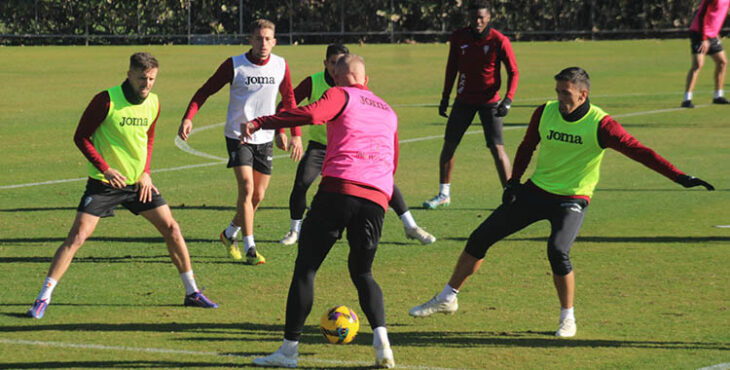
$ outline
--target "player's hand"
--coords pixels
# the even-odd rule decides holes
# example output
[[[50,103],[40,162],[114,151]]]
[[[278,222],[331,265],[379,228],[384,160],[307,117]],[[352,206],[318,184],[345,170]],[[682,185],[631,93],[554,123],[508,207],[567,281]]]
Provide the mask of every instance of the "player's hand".
[[[103,174],[105,179],[107,180],[112,187],[120,189],[125,187],[127,179],[118,171],[112,168],[108,168]]]
[[[438,111],[440,116],[442,116],[446,118],[448,118],[447,109],[449,105],[449,99],[447,98],[442,98],[441,103],[440,101],[439,109]]]
[[[700,45],[698,49],[698,53],[701,54],[706,54],[709,50],[710,45],[710,41],[708,40],[703,40]]]
[[[246,143],[251,139],[254,132],[258,130],[258,129],[254,124],[254,123],[250,121],[251,122],[241,123],[240,126],[240,139],[241,143]]]
[[[193,125],[193,124],[192,120],[185,118],[181,123],[178,131],[178,135],[182,140],[186,141],[188,138],[192,129]]]
[[[290,153],[290,158],[294,161],[298,161],[302,158],[303,151],[302,136],[292,136],[289,149]]]
[[[508,206],[514,204],[517,200],[517,198],[521,185],[517,179],[509,179],[505,185],[502,197],[502,201],[503,205]]]
[[[496,110],[496,116],[499,117],[503,117],[507,115],[511,106],[512,101],[508,98],[504,98],[497,107]]]
[[[289,147],[288,138],[285,132],[281,131],[282,132],[277,132],[275,136],[275,143],[278,148],[284,151],[287,151]]]
[[[705,181],[700,179],[693,176],[682,174],[677,177],[675,181],[686,188],[690,188],[698,186],[703,186],[709,191],[715,190],[714,186],[713,186]]]
[[[140,202],[144,203],[151,202],[153,197],[152,192],[154,191],[159,196],[159,191],[153,184],[150,176],[147,172],[143,172],[140,176],[135,185],[135,191],[139,191],[139,198]]]

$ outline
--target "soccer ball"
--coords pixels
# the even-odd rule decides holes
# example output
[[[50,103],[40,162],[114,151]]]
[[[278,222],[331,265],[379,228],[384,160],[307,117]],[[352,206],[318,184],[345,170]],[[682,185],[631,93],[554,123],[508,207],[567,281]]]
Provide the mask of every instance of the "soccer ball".
[[[350,343],[357,334],[360,326],[359,320],[355,312],[349,308],[343,305],[339,305],[331,308],[321,317],[320,326],[320,330],[323,335],[330,343],[337,344],[343,344]]]

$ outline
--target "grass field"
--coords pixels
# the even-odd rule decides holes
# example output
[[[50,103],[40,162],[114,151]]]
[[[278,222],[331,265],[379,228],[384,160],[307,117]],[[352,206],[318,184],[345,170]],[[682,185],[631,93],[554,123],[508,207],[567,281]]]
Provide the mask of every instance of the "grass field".
[[[730,362],[730,229],[715,226],[730,224],[730,107],[712,106],[712,63],[703,69],[695,95],[696,110],[678,110],[689,60],[687,40],[515,43],[521,82],[505,127],[505,146],[513,157],[533,109],[554,96],[553,75],[566,66],[580,65],[592,75],[592,101],[620,120],[631,133],[685,171],[715,184],[717,191],[687,190],[616,152],[606,153],[600,182],[572,254],[577,280],[576,310],[579,332],[573,340],[554,339],[559,309],[545,252],[548,223],[537,223],[497,244],[489,253],[481,271],[470,279],[460,295],[460,311],[455,315],[416,320],[408,316],[409,308],[426,300],[443,287],[470,232],[500,203],[501,188],[477,124],[458,149],[449,209],[423,211],[419,205],[437,192],[437,164],[445,120],[437,115],[447,45],[354,45],[351,50],[366,57],[371,89],[394,106],[400,118],[401,160],[396,178],[418,223],[439,237],[437,243],[425,247],[407,240],[395,213],[388,212],[374,272],[384,292],[390,336],[398,366],[405,368],[698,368]],[[193,93],[226,57],[242,52],[242,46],[143,46],[135,47],[0,47],[0,167],[0,278],[4,293],[0,310],[0,368],[110,368],[249,367],[252,357],[274,352],[282,339],[285,300],[297,249],[276,243],[288,228],[288,198],[297,165],[279,151],[268,195],[256,217],[255,236],[268,264],[254,268],[228,260],[216,237],[234,213],[236,191],[232,174],[219,161],[182,152],[174,143],[179,121]],[[184,291],[162,241],[151,225],[123,210],[102,221],[57,288],[44,319],[33,320],[23,317],[44,279],[54,251],[65,237],[84,187],[86,162],[71,140],[79,117],[94,94],[124,80],[129,54],[140,49],[157,55],[161,66],[156,87],[162,106],[153,161],[153,179],[169,203],[187,239],[199,285],[207,286],[206,294],[222,306],[216,310],[187,309],[181,306]],[[361,311],[346,269],[347,245],[340,241],[317,275],[315,303],[300,345],[300,368],[359,368],[372,363],[372,332],[365,321],[353,345],[329,346],[317,331],[319,316],[331,305],[344,304]],[[209,99],[195,119],[197,130],[190,140],[191,148],[214,157],[225,157],[221,127],[212,127],[224,121],[228,95],[225,89]],[[287,58],[295,82],[321,69],[324,46],[279,46],[274,51]]]

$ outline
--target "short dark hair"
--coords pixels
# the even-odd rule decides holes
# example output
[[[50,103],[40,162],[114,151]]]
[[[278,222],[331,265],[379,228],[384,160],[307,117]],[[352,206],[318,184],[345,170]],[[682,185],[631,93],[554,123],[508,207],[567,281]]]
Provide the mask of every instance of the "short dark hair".
[[[569,67],[564,69],[554,76],[556,81],[565,81],[570,82],[574,84],[578,84],[583,85],[586,89],[590,91],[590,78],[587,72],[583,69],[579,67]]]
[[[267,28],[270,29],[275,32],[275,24],[271,21],[264,19],[257,19],[250,24],[250,32],[252,33],[257,30],[259,29],[263,29]]]
[[[491,10],[489,2],[485,0],[475,0],[470,3],[468,10],[472,11],[476,11],[482,9],[486,9],[488,13],[492,14],[491,13]]]
[[[326,59],[333,55],[344,54],[349,54],[349,50],[345,45],[338,43],[329,44],[326,50]]]
[[[149,53],[145,52],[138,52],[131,55],[130,60],[130,69],[134,69],[146,71],[155,68],[159,68],[159,65],[157,59]]]

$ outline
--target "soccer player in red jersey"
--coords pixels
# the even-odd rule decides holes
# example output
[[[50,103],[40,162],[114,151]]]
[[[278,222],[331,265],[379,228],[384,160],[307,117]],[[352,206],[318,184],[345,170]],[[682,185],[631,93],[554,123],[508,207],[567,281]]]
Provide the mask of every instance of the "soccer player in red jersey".
[[[727,57],[719,39],[719,33],[727,15],[730,4],[730,0],[702,0],[693,18],[690,29],[690,34],[692,58],[692,65],[687,75],[684,99],[681,106],[687,108],[694,108],[692,101],[694,88],[700,71],[704,65],[705,55],[709,55],[715,63],[714,79],[715,83],[715,90],[713,100],[713,104],[726,104],[730,103],[724,96],[723,88],[727,63]]]
[[[151,93],[158,71],[158,61],[150,53],[135,53],[130,58],[130,65],[126,80],[121,84],[101,92],[95,96],[84,111],[74,136],[75,143],[88,160],[89,177],[85,191],[78,206],[76,217],[65,241],[56,251],[43,287],[27,315],[39,319],[43,317],[57,283],[68,269],[75,254],[92,234],[101,218],[114,216],[114,208],[120,204],[136,215],[141,215],[157,228],[164,238],[171,258],[178,270],[186,290],[184,305],[211,308],[219,307],[198,290],[193,274],[188,250],[179,226],[173,217],[169,207],[154,185],[150,176],[150,164],[155,134],[155,128],[160,110],[157,94]]]
[[[265,259],[256,249],[254,237],[254,215],[264,196],[269,183],[272,171],[273,149],[272,141],[276,139],[277,146],[283,150],[287,150],[287,138],[283,131],[263,130],[255,134],[247,143],[241,143],[239,139],[240,122],[247,122],[258,117],[275,113],[277,93],[281,94],[283,109],[291,109],[296,107],[288,65],[284,59],[270,52],[276,44],[274,23],[262,19],[254,22],[251,27],[251,50],[246,53],[226,59],[191,99],[180,126],[178,134],[181,139],[187,140],[192,130],[194,117],[207,98],[217,92],[227,84],[230,84],[228,111],[224,133],[229,156],[227,167],[232,168],[237,182],[238,194],[236,214],[227,228],[221,232],[220,239],[231,257],[236,260],[242,259],[238,246],[238,235],[242,229],[246,258],[244,262],[251,265],[265,264]],[[293,159],[299,160],[302,150],[300,128],[292,129],[291,155]]]
[[[479,113],[487,145],[494,160],[499,178],[503,186],[510,177],[510,166],[509,159],[504,149],[502,135],[502,119],[509,111],[518,83],[518,68],[509,38],[489,26],[491,15],[488,3],[484,1],[478,1],[470,7],[471,25],[455,31],[449,38],[450,46],[442,98],[439,108],[439,114],[448,118],[439,163],[439,174],[440,182],[439,193],[431,199],[423,203],[424,208],[431,209],[450,205],[450,189],[451,173],[454,166],[454,154],[466,130],[471,124],[475,114]],[[499,91],[501,86],[500,67],[503,63],[508,76],[506,96],[500,101]],[[450,94],[458,72],[457,94],[450,115],[446,114]]]
[[[414,307],[409,312],[412,316],[423,317],[438,313],[453,313],[458,309],[457,294],[469,276],[479,269],[489,248],[498,241],[540,220],[548,220],[552,226],[548,241],[547,252],[561,308],[558,329],[554,335],[561,337],[573,337],[577,330],[574,314],[574,298],[575,278],[569,255],[571,245],[576,239],[592,195],[599,178],[600,166],[606,148],[611,148],[644,165],[686,188],[701,186],[714,191],[713,186],[702,180],[685,174],[651,149],[643,145],[602,109],[591,104],[588,98],[590,82],[587,72],[580,67],[569,67],[555,75],[557,99],[538,107],[533,114],[524,138],[515,156],[513,173],[504,190],[502,203],[470,236],[450,279],[442,291],[424,304]],[[540,148],[535,171],[525,184],[519,183],[539,143]]]

